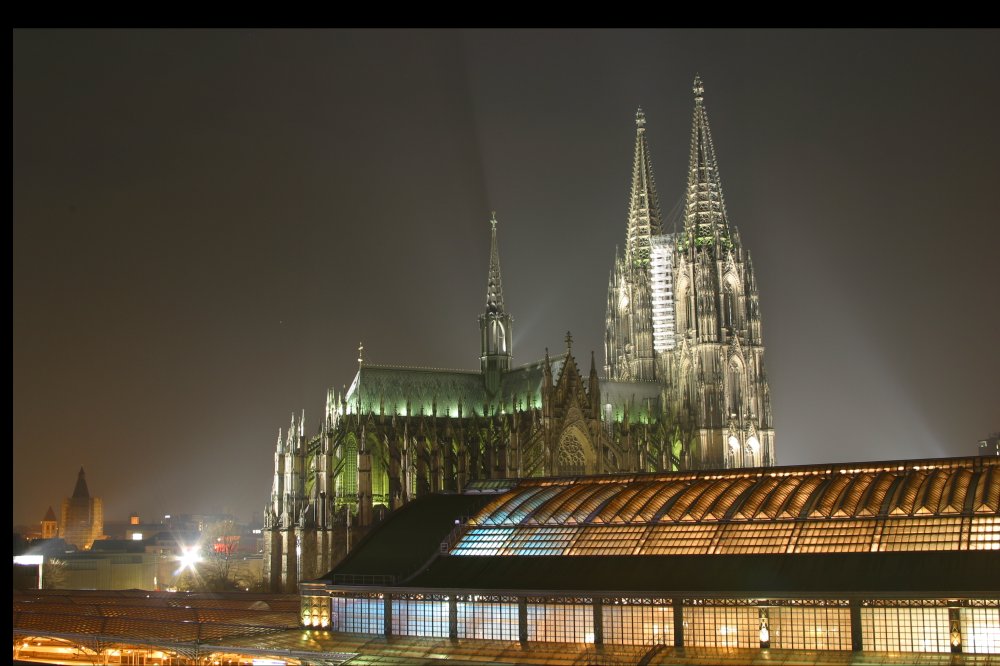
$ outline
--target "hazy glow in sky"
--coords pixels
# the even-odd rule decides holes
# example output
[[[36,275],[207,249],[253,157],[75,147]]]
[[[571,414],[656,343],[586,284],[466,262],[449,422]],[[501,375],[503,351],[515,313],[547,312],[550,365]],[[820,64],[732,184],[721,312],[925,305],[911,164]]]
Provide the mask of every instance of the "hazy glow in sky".
[[[687,165],[694,73],[702,74],[730,220],[738,226],[758,274],[779,462],[798,463],[973,454],[976,440],[1000,426],[996,186],[1000,182],[999,45],[995,32],[286,32],[138,32],[16,31],[13,40],[14,523],[34,522],[71,491],[81,464],[93,494],[103,497],[106,519],[229,510],[248,520],[268,499],[276,431],[304,407],[308,432],[319,424],[327,387],[351,383],[360,339],[371,362],[478,368],[478,316],[485,302],[490,210],[497,210],[506,305],[514,317],[514,362],[534,361],[572,330],[577,352],[601,357],[607,279],[616,246],[624,242],[636,106],[642,105],[664,213],[681,201]]]

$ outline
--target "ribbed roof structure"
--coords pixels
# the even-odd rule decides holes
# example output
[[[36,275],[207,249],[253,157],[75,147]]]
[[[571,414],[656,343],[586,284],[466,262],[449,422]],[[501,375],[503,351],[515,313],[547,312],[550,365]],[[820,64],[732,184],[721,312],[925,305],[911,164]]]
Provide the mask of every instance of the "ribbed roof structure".
[[[962,458],[913,461],[751,469],[730,471],[527,480],[490,502],[471,520],[469,530],[450,551],[455,555],[642,555],[979,550],[1000,549],[1000,461],[990,458]]]

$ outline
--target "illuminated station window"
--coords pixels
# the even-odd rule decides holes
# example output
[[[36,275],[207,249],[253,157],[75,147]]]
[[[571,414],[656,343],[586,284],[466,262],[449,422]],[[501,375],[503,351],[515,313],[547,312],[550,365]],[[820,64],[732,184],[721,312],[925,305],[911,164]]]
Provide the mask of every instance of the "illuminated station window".
[[[327,585],[330,602],[303,601],[303,623],[344,632],[516,642],[825,651],[1000,653],[1000,601],[992,591],[945,599],[940,589],[975,589],[964,576],[979,575],[979,570],[940,566],[940,562],[983,562],[984,550],[1000,549],[1000,460],[969,458],[765,469],[527,479],[497,489],[438,548],[423,589],[419,572],[402,587],[373,587],[370,591]],[[859,576],[852,593],[834,593],[816,578],[814,553],[850,565],[830,575]],[[769,573],[753,580],[803,580],[817,588],[741,589],[734,563],[745,562]],[[880,587],[893,577],[878,572],[904,561],[924,569],[891,588]],[[678,576],[704,580],[708,589],[678,593],[656,584],[674,585]],[[465,584],[444,587],[452,574]],[[959,587],[948,588],[948,576],[956,576]],[[927,580],[935,585],[920,593]]]
[[[468,595],[457,599],[457,638],[505,641],[518,641],[519,635],[518,598],[499,595],[492,596],[484,595]]]

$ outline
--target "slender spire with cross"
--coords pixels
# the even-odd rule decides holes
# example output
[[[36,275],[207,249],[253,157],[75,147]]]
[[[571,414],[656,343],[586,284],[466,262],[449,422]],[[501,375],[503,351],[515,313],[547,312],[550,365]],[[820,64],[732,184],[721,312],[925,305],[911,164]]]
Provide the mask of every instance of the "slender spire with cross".
[[[662,219],[645,132],[647,122],[641,106],[636,113],[636,135],[632,182],[629,205],[627,228],[626,261],[631,265],[646,265],[649,261],[651,238],[662,233]]]
[[[696,243],[703,243],[717,235],[729,242],[729,229],[715,149],[704,105],[704,86],[700,77],[696,75],[692,88],[695,102],[692,129],[688,181],[684,218],[685,235]]]
[[[497,224],[496,214],[494,210],[490,218],[491,232],[490,261],[486,305],[487,313],[500,313],[504,312],[504,307],[501,276],[497,242],[497,234],[496,230]]]
[[[496,213],[492,212],[490,220],[491,233],[490,240],[490,259],[485,312],[479,317],[481,333],[481,366],[488,392],[493,395],[499,390],[501,375],[509,369],[512,356],[512,334],[511,329],[513,318],[506,312],[504,304],[497,237],[497,224]]]

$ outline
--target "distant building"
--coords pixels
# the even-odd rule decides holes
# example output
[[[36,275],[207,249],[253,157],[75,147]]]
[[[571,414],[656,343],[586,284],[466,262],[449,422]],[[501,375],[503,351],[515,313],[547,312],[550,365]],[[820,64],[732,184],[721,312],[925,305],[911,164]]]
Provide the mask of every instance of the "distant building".
[[[1000,456],[1000,432],[991,435],[978,443],[978,456],[990,456],[995,457]]]
[[[41,538],[46,539],[50,539],[58,537],[58,522],[52,507],[50,505],[47,511],[41,522]]]
[[[131,513],[126,520],[119,519],[113,520],[106,519],[104,522],[104,537],[107,539],[133,539],[133,533],[144,531],[139,527],[141,520],[137,513]],[[140,535],[139,539],[143,538]]]
[[[310,649],[315,641],[304,641],[301,629],[296,629],[298,601],[297,597],[241,593],[219,594],[198,594],[125,590],[107,591],[27,590],[13,594],[14,658],[20,663],[36,662],[59,663],[200,665],[205,664],[342,664],[356,654],[335,654]],[[291,634],[306,647],[269,649],[261,647],[278,633],[290,640]],[[247,648],[235,647],[249,641]]]
[[[143,542],[101,540],[93,549],[86,552],[71,553],[62,557],[62,581],[52,587],[65,589],[88,590],[116,590],[131,589],[156,590],[159,558],[156,553],[148,553]]]
[[[81,466],[72,496],[64,499],[62,505],[61,519],[59,526],[59,537],[81,549],[89,549],[94,541],[103,537],[103,508],[101,498],[91,497],[86,481],[84,470]]]

